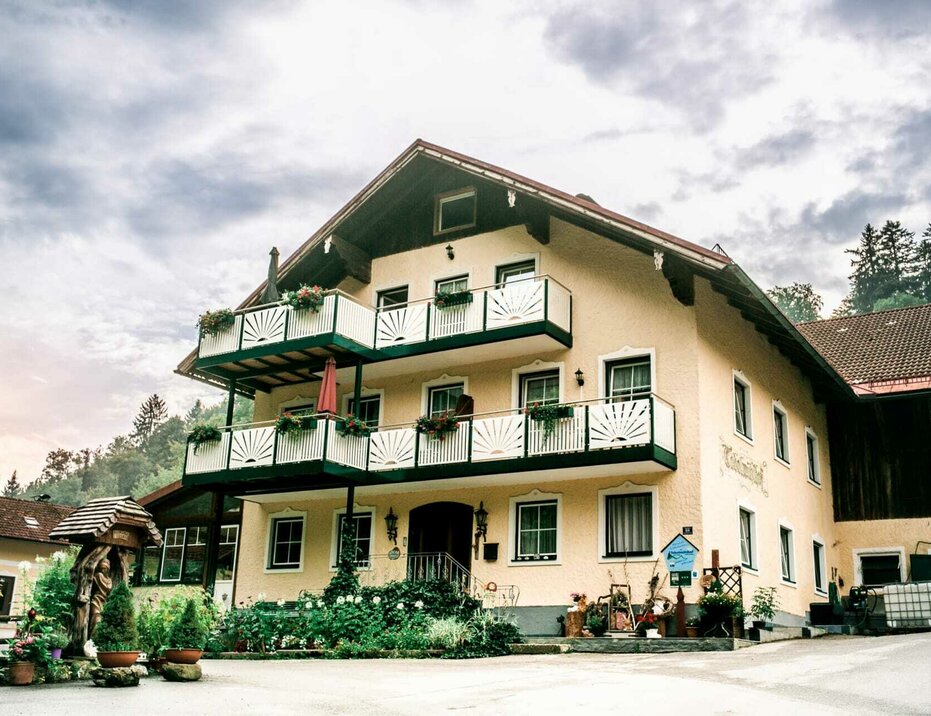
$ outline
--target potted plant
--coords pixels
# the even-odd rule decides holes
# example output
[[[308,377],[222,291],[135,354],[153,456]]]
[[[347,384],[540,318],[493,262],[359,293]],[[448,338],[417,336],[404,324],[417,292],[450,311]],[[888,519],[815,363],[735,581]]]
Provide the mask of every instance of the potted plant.
[[[742,604],[738,601],[735,606],[731,616],[731,631],[734,638],[743,639],[745,635],[744,627],[746,612]]]
[[[326,290],[317,285],[309,286],[302,284],[296,291],[285,291],[282,296],[282,303],[291,307],[296,310],[309,310],[316,314],[320,309],[324,302]]]
[[[415,427],[416,432],[427,435],[430,438],[442,441],[450,434],[459,430],[458,420],[456,416],[450,412],[446,412],[440,415],[434,416],[425,415],[418,418]]]
[[[775,617],[775,611],[779,605],[775,587],[759,587],[754,591],[750,613],[754,618],[753,623],[753,627],[757,629],[763,629],[767,620],[771,622]]]
[[[727,635],[725,624],[731,625],[731,618],[740,602],[739,598],[719,591],[710,591],[698,598],[698,603],[702,626],[706,634],[720,631]]]
[[[525,407],[524,412],[531,420],[543,423],[543,434],[544,440],[548,439],[555,429],[558,420],[574,416],[574,410],[571,406],[548,404],[543,404],[536,402]]]
[[[296,416],[291,413],[286,411],[276,420],[275,427],[277,433],[281,435],[295,435],[307,430],[316,429],[317,425],[317,418],[310,415],[300,415]]]
[[[11,685],[30,685],[34,679],[36,662],[47,660],[48,654],[44,644],[42,638],[32,634],[26,634],[13,642],[8,653],[10,660],[8,671],[8,677]]]
[[[472,303],[473,299],[473,295],[471,291],[465,290],[460,291],[440,291],[434,297],[434,304],[438,309],[442,309]]]
[[[636,616],[636,633],[640,636],[648,638],[660,638],[658,619],[660,618],[652,611],[647,612]]]
[[[200,315],[197,324],[202,334],[208,336],[215,335],[224,331],[233,325],[235,321],[235,317],[232,311],[227,308],[214,311],[208,311]]]
[[[138,649],[139,640],[130,590],[125,582],[121,581],[113,589],[104,605],[100,620],[93,634],[94,643],[97,649],[97,659],[102,667],[107,668],[130,666],[134,664],[140,653]]]
[[[202,621],[197,611],[195,600],[189,599],[182,614],[172,625],[168,640],[168,647],[165,651],[165,657],[170,663],[191,664],[196,663],[202,655],[207,633]]]
[[[54,630],[45,635],[44,639],[45,643],[49,650],[51,660],[57,660],[61,658],[63,648],[67,646],[69,642],[68,636],[63,632],[59,630]]]
[[[595,637],[601,637],[607,632],[608,626],[607,616],[599,606],[590,607],[586,615],[585,628]]]
[[[338,420],[336,427],[338,433],[343,437],[352,436],[366,437],[371,433],[371,429],[366,422],[350,413],[344,418]]]
[[[689,638],[697,638],[700,634],[700,626],[701,622],[699,616],[693,616],[686,621],[686,636]]]
[[[220,441],[222,434],[218,427],[206,424],[197,424],[192,429],[187,438],[187,442],[194,445],[194,452],[196,455],[200,446],[206,443]]]

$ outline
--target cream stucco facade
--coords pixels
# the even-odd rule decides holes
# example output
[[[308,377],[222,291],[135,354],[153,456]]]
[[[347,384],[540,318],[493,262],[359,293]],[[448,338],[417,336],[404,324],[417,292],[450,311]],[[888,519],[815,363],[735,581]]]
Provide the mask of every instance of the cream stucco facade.
[[[64,549],[61,545],[4,538],[0,538],[0,576],[13,578],[14,582],[11,604],[10,614],[15,615],[22,614],[27,581],[31,585],[42,571],[43,566],[39,559],[46,560],[55,552]],[[0,623],[0,638],[13,635],[15,629],[12,624]],[[29,567],[24,574],[19,566],[24,563],[28,563]]]
[[[665,578],[660,549],[684,528],[700,551],[695,569],[711,566],[712,550],[719,550],[721,566],[741,563],[738,509],[754,512],[753,566],[744,570],[745,603],[756,586],[777,586],[783,611],[802,618],[810,602],[825,600],[825,593],[815,590],[811,540],[818,539],[825,549],[825,571],[846,569],[834,544],[839,538],[832,520],[827,429],[823,405],[816,403],[808,379],[702,278],[696,278],[694,306],[680,304],[650,256],[552,218],[549,244],[541,245],[520,225],[453,241],[454,260],[438,244],[373,259],[367,286],[349,278],[338,287],[366,305],[374,304],[377,291],[406,283],[411,299],[430,297],[436,280],[467,274],[470,288],[494,284],[496,266],[533,258],[537,274],[547,274],[572,291],[572,348],[543,346],[531,339],[511,340],[505,354],[496,344],[364,367],[364,393],[381,395],[381,425],[410,423],[426,411],[426,385],[462,380],[479,413],[516,408],[519,374],[558,368],[561,401],[593,400],[605,396],[605,361],[644,354],[651,359],[653,393],[675,406],[677,469],[642,463],[603,465],[562,475],[558,470],[356,488],[356,509],[374,509],[372,555],[385,555],[394,545],[385,538],[384,517],[391,508],[399,517],[399,546],[404,542],[411,508],[445,500],[476,507],[482,502],[489,513],[487,542],[500,544],[497,561],[474,560],[470,567],[479,580],[520,587],[520,606],[564,605],[572,591],[606,595],[612,582],[631,583],[635,602],[643,597],[656,560]],[[238,600],[257,597],[293,599],[301,589],[323,589],[331,575],[337,511],[345,507],[345,489],[248,497],[244,505],[236,590]],[[653,555],[609,562],[602,557],[604,494],[614,488],[654,494]],[[512,505],[516,498],[542,494],[558,501],[558,557],[550,563],[513,564],[515,525]],[[281,513],[305,517],[300,569],[268,570],[270,519]],[[287,406],[315,396],[318,383],[278,388],[256,396],[255,421],[272,420]],[[750,387],[752,441],[734,432],[734,371]],[[773,403],[785,413],[788,430],[788,462],[774,458]],[[793,531],[792,582],[781,579],[780,525]],[[820,486],[808,481],[806,430],[817,438]],[[338,389],[341,410],[353,389],[351,373],[341,371]],[[696,579],[686,591],[687,602],[694,602],[701,592]],[[585,385],[576,386],[575,370],[583,370]]]

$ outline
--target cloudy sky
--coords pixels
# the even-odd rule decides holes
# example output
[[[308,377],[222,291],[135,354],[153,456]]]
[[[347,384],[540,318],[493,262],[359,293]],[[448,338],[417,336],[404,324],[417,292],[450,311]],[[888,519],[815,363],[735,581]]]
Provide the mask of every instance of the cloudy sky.
[[[590,194],[602,204],[709,247],[718,241],[761,285],[810,280],[832,308],[844,294],[848,267],[844,254],[865,222],[897,218],[919,232],[931,219],[931,3],[926,0],[763,2],[426,2],[313,2],[0,0],[0,480],[17,468],[22,479],[36,476],[50,448],[95,446],[128,429],[139,402],[156,390],[178,411],[197,397],[219,399],[217,392],[171,374],[195,341],[195,317],[205,308],[236,304],[264,277],[268,248],[276,244],[286,256],[414,138],[422,137],[568,190]]]

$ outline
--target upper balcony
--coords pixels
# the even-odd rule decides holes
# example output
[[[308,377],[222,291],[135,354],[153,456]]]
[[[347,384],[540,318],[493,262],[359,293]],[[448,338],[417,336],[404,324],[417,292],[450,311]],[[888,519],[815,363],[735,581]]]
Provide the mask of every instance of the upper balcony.
[[[214,488],[236,493],[314,489],[354,482],[358,484],[379,484],[544,471],[563,479],[676,469],[675,408],[655,395],[646,398],[619,402],[594,401],[565,404],[558,419],[548,426],[517,409],[460,417],[458,429],[440,440],[418,432],[412,424],[383,427],[363,436],[341,433],[342,419],[327,415],[316,415],[313,428],[280,435],[270,423],[223,428],[220,440],[187,448],[184,477],[185,485],[209,484]]]
[[[237,311],[231,326],[214,335],[201,335],[196,368],[226,378],[245,378],[287,373],[319,366],[321,360],[330,354],[368,362],[384,361],[448,350],[503,343],[521,338],[535,338],[533,345],[513,346],[482,358],[494,358],[571,346],[572,292],[549,276],[538,276],[518,281],[474,289],[461,293],[454,304],[439,305],[435,297],[379,308],[365,306],[339,290],[328,291],[319,310],[297,310],[282,304],[266,305]]]

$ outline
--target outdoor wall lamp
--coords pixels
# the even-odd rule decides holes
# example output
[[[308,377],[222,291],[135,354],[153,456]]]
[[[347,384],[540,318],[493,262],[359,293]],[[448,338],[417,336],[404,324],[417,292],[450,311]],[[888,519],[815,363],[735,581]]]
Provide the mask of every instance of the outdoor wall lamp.
[[[451,244],[448,244],[445,248],[447,256],[452,261],[455,257],[454,250]]]
[[[389,513],[385,516],[385,520],[387,529],[387,537],[396,545],[397,543],[398,527],[398,516],[393,513],[393,508],[389,508]]]
[[[575,376],[578,386],[581,387],[584,385],[584,374],[580,367],[575,372]]]
[[[475,512],[475,520],[476,526],[474,546],[474,551],[475,559],[478,559],[479,541],[480,537],[483,541],[487,541],[487,524],[488,512],[484,509],[483,502],[480,500],[480,506]]]

